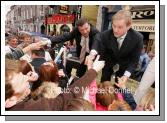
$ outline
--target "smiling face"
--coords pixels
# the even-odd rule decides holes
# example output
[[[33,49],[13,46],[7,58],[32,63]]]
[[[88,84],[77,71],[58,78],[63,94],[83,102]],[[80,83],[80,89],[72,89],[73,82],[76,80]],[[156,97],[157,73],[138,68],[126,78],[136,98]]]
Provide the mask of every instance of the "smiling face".
[[[8,43],[11,47],[16,48],[18,44],[18,42],[17,38],[12,38],[14,39],[10,39],[10,41]]]

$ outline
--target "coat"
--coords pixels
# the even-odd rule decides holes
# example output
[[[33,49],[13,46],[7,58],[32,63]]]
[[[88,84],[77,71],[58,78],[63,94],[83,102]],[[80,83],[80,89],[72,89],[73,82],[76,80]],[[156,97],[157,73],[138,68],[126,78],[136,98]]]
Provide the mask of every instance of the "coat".
[[[50,38],[52,43],[59,43],[64,42],[75,39],[76,43],[76,49],[77,57],[81,56],[80,55],[80,54],[82,47],[80,44],[81,40],[81,36],[82,36],[78,29],[79,28],[74,28],[74,30],[69,33],[65,33],[64,35],[57,36]],[[92,47],[92,46],[94,39],[95,35],[99,32],[95,27],[91,26],[89,36],[89,49],[93,48]]]
[[[76,81],[70,86],[66,92],[65,91],[61,94],[59,94],[56,98],[50,99],[45,98],[41,98],[37,100],[29,99],[31,100],[21,102],[12,107],[13,108],[7,109],[10,111],[59,111],[66,110],[66,104],[70,99],[82,97],[84,93],[83,93],[82,89],[89,85],[95,78],[97,76],[97,72],[95,70],[91,69],[90,69],[85,75]]]
[[[33,93],[32,91],[31,97],[36,99],[37,98],[45,97],[46,98],[56,98],[61,92],[61,87],[58,87],[58,84],[57,84],[53,82],[42,82],[41,86],[37,88]]]
[[[96,35],[94,43],[92,47],[92,49],[95,49],[99,53],[101,57],[99,58],[105,60],[105,65],[102,72],[103,81],[107,81],[110,80],[111,75],[113,72],[113,67],[115,64],[119,64],[119,67],[118,76],[122,76],[123,75],[125,71],[127,71],[131,73],[134,72],[137,63],[138,63],[142,47],[143,47],[143,38],[142,34],[136,31],[131,28],[132,29],[129,29],[125,38],[120,49],[118,49],[118,45],[117,40],[113,33],[113,30],[111,29],[98,34],[99,35]]]

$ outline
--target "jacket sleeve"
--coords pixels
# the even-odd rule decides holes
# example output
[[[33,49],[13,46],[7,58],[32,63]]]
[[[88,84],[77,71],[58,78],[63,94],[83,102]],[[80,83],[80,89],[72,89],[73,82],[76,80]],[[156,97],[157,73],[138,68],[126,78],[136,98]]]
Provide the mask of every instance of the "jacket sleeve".
[[[18,60],[20,58],[24,55],[24,52],[20,49],[16,49],[15,51],[11,53],[7,53],[5,56],[5,58]]]
[[[66,90],[56,98],[55,97],[55,101],[52,101],[50,105],[51,105],[55,106],[51,109],[56,110],[66,110],[66,101],[70,100],[70,99],[82,97],[84,93],[86,87],[94,80],[97,75],[97,72],[95,70],[91,69],[92,70],[87,71],[84,76],[83,76],[72,84],[73,85],[69,86],[69,88],[66,88]],[[57,105],[59,106],[56,106]]]
[[[86,87],[96,78],[97,74],[97,72],[95,70],[91,69],[90,70],[86,72],[84,76],[83,76],[72,84],[69,88],[71,92],[72,93],[73,93],[75,97],[79,97],[83,96],[83,91],[82,90],[86,88],[84,87]],[[76,87],[79,91],[80,90],[77,94],[76,92]]]
[[[100,56],[103,60],[103,56],[105,53],[105,49],[106,49],[104,45],[101,37],[102,37],[101,33],[97,33],[94,39],[92,47],[92,50],[95,50],[99,55],[100,53]]]
[[[51,43],[57,43],[55,44],[59,43],[63,43],[67,41],[71,40],[75,38],[75,34],[76,30],[75,28],[72,32],[66,33],[62,35],[50,37]]]
[[[131,62],[129,64],[128,69],[127,67],[126,71],[130,71],[128,72],[133,73],[136,67],[137,62],[138,63],[140,57],[142,46],[143,48],[143,36],[141,35],[139,35],[137,41],[138,39],[138,41],[135,47],[134,46],[134,51],[132,53],[130,57],[131,58]]]
[[[132,94],[130,93],[128,89],[122,89],[123,93],[123,97],[126,102],[128,103],[132,110],[135,110],[137,105],[134,99]]]

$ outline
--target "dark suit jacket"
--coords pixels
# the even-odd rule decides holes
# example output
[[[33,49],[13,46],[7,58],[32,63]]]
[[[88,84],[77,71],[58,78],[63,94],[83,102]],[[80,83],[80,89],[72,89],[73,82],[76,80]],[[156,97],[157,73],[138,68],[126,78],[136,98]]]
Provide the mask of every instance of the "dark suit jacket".
[[[80,55],[81,49],[82,48],[80,44],[81,40],[81,34],[78,29],[79,28],[74,28],[74,30],[69,33],[64,34],[59,36],[57,36],[50,38],[52,43],[58,43],[67,41],[75,39],[76,41],[76,47],[77,57],[81,56]],[[91,26],[89,36],[89,49],[91,50],[95,35],[99,32],[95,27]]]
[[[45,58],[34,58],[30,63],[33,67],[34,65],[34,68],[37,73],[39,73],[39,69],[42,64],[46,62]]]
[[[138,32],[132,29],[129,29],[121,47],[119,51],[118,46],[117,40],[113,33],[113,30],[111,29],[96,35],[96,36],[92,49],[96,49],[101,56],[101,60],[102,59],[106,61],[106,65],[111,65],[112,68],[117,62],[120,66],[120,67],[119,71],[121,72],[122,75],[125,71],[129,71],[131,73],[133,72],[136,67],[136,62],[137,64],[140,56],[140,53],[143,46],[143,35]]]

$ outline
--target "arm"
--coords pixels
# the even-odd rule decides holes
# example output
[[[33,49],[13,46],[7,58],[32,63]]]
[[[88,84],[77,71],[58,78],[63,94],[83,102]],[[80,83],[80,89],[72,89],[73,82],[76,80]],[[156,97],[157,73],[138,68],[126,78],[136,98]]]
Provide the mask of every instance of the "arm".
[[[47,42],[43,42],[41,41],[42,42],[33,43],[22,49],[19,48],[15,50],[15,51],[11,53],[8,53],[4,56],[9,59],[13,59],[17,60],[23,56],[24,54],[32,50],[38,50],[39,49],[43,46],[47,44]]]
[[[122,90],[123,92],[123,96],[124,100],[128,103],[132,110],[135,110],[137,105],[132,94],[131,95],[130,89],[129,91],[127,88]]]
[[[91,69],[82,77],[78,80],[74,82],[72,86],[68,87],[70,88],[68,89],[72,91],[66,92],[61,94],[55,98],[51,99],[41,98],[37,100],[32,100],[32,99],[24,103],[24,102],[21,103],[17,105],[10,109],[10,110],[14,110],[19,111],[19,110],[28,111],[60,111],[64,110],[65,102],[75,97],[79,97],[83,95],[82,90],[78,91],[80,92],[78,93],[75,92],[75,87],[79,87],[79,89],[85,88],[87,86],[93,81],[97,74],[97,72],[95,70]]]
[[[150,60],[148,56],[147,58],[147,55],[146,55],[143,61],[144,63],[145,64],[142,63],[141,73],[142,71],[143,73],[146,69],[148,65]]]
[[[137,35],[138,39],[135,40],[139,40],[138,41],[136,45],[134,48],[134,50],[129,57],[131,58],[130,62],[128,67],[124,73],[125,74],[121,77],[123,81],[121,82],[125,82],[123,83],[127,82],[128,78],[132,75],[130,74],[134,72],[136,68],[136,64],[138,63],[140,57],[141,51],[141,50],[143,47],[143,36],[139,34]]]
[[[24,55],[24,54],[23,50],[19,49],[16,49],[15,51],[11,53],[7,53],[5,56],[5,58],[18,60],[20,58]]]
[[[131,73],[134,72],[134,71],[136,67],[136,63],[138,63],[140,57],[142,46],[143,48],[143,36],[141,36],[139,35],[138,39],[138,43],[137,43],[135,48],[134,49],[134,50],[130,56],[131,60],[130,59],[131,63],[130,61],[128,68],[125,70]]]
[[[57,97],[53,99],[51,99],[41,98],[36,101],[30,100],[32,101],[29,101],[23,105],[20,104],[20,107],[19,105],[13,106],[15,107],[11,109],[14,110],[32,110],[36,111],[45,110],[64,110],[66,105],[65,106],[65,102],[73,98],[79,97],[83,96],[83,93],[82,88],[84,88],[90,84],[95,78],[97,76],[97,72],[101,70],[104,66],[104,61],[98,61],[97,57],[95,61],[93,64],[93,69],[88,70],[83,77],[82,77],[73,83],[68,89],[68,90],[71,90],[66,92],[61,94]],[[79,88],[79,91],[76,91],[76,87]],[[99,59],[99,56],[98,57]]]
[[[101,33],[100,33],[96,34],[96,35],[94,39],[92,47],[90,52],[90,56],[92,56],[93,60],[97,54],[100,54],[101,57],[103,57],[105,51],[105,47],[102,41]]]
[[[118,83],[115,83],[116,86],[120,88],[119,91],[123,96],[124,100],[128,103],[132,110],[135,110],[137,105],[132,94],[130,89],[128,88],[126,88],[126,83],[122,82],[120,81],[122,81],[121,78],[118,77]]]
[[[52,44],[53,43],[59,43],[63,42],[63,43],[67,41],[71,40],[75,38],[75,32],[78,30],[74,29],[72,32],[66,33],[64,34],[59,36],[55,36],[50,38]]]

